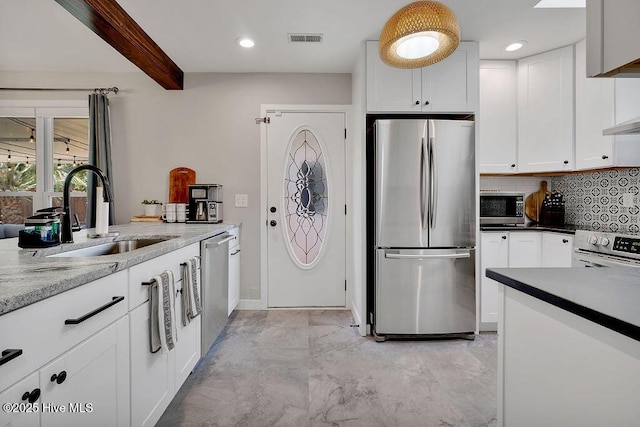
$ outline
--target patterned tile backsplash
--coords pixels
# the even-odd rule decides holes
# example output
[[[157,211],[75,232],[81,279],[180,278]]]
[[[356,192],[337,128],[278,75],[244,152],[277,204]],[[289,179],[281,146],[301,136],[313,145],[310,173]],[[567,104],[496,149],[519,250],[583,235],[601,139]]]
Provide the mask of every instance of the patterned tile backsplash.
[[[609,171],[601,171],[550,178],[550,188],[564,195],[565,201],[565,219],[566,223],[602,231],[610,231],[629,232],[635,234],[640,231],[640,181],[640,168],[632,168]],[[625,197],[633,206],[623,206],[626,192],[632,194]]]

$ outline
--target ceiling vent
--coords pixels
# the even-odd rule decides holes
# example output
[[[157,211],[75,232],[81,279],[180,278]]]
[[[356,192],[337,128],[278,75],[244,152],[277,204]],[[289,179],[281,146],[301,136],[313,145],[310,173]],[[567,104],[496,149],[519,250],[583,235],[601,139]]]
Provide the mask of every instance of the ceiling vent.
[[[306,33],[288,33],[289,42],[294,43],[321,43],[323,39],[323,34],[321,33],[314,34]]]

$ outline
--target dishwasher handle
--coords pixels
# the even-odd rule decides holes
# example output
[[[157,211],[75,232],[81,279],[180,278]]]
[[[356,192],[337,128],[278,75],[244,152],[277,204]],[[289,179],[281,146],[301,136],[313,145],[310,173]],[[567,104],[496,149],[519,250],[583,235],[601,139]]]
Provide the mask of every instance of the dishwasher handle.
[[[430,255],[428,254],[401,254],[385,253],[385,258],[392,259],[461,259],[470,258],[470,252],[466,252],[464,253],[435,254]]]
[[[205,248],[214,248],[234,239],[235,239],[235,236],[231,235],[227,235],[225,238],[218,240],[206,241],[205,244]]]

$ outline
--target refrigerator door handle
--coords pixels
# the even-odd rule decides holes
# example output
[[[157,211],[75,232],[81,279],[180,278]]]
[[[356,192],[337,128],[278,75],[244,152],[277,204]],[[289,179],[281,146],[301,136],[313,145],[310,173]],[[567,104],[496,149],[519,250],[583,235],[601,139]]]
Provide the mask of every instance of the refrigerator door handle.
[[[422,229],[427,229],[427,208],[425,205],[427,202],[427,197],[425,196],[426,186],[426,167],[425,142],[425,138],[422,138],[420,164],[420,201],[421,225]]]
[[[427,254],[411,254],[389,253],[385,253],[385,258],[390,259],[465,259],[471,256],[469,252],[463,253],[436,254],[429,255]]]
[[[438,198],[437,163],[435,145],[436,143],[434,127],[432,124],[431,128],[431,132],[429,148],[429,157],[430,163],[429,167],[430,175],[430,195],[429,218],[429,225],[431,229],[435,228],[436,221],[437,201]]]

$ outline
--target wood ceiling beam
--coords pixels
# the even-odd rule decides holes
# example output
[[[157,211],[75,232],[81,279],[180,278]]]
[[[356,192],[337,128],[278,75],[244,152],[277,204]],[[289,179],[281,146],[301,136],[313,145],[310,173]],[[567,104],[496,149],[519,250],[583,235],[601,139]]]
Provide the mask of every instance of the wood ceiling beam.
[[[158,46],[126,11],[114,0],[55,0],[65,9],[164,88],[170,90],[183,90],[183,72],[162,49]]]

